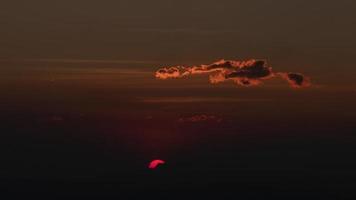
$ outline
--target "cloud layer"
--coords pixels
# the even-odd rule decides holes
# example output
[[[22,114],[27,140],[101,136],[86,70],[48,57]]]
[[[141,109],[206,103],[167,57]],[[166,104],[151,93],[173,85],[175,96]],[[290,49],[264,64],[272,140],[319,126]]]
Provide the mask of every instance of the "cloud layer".
[[[232,81],[239,85],[247,86],[251,86],[258,85],[267,79],[278,77],[285,79],[292,87],[296,88],[300,88],[310,86],[310,79],[302,74],[301,73],[283,72],[273,72],[271,67],[267,66],[266,61],[264,60],[251,60],[243,61],[221,60],[216,62],[209,65],[191,66],[181,66],[165,67],[157,70],[155,74],[156,78],[161,79],[180,78],[196,74],[210,74],[209,78],[211,83],[218,83],[228,81]]]

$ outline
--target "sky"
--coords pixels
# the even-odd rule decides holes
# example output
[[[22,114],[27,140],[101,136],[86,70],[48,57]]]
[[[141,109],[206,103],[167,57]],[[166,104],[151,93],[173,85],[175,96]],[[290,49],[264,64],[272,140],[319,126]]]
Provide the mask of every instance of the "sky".
[[[125,188],[167,187],[171,189],[190,181],[193,187],[207,188],[215,184],[241,185],[249,193],[256,193],[252,186],[270,183],[271,191],[277,191],[284,182],[287,189],[294,188],[302,176],[305,191],[317,184],[319,190],[327,188],[353,188],[345,182],[355,180],[353,155],[356,139],[354,135],[356,114],[356,69],[354,59],[356,55],[356,1],[257,0],[185,1],[91,0],[55,1],[35,0],[31,1],[3,0],[0,10],[0,116],[3,135],[0,144],[5,161],[0,170],[1,183],[11,191],[10,186],[25,189],[18,181],[31,181],[41,187],[49,182],[96,182],[89,187],[102,187],[107,183]],[[289,73],[297,73],[311,81],[295,89],[285,76]],[[157,74],[162,69],[168,70],[175,67],[187,75],[162,79]],[[165,161],[159,171],[153,175],[146,166],[154,159]],[[252,60],[263,61],[263,65],[248,65],[244,68],[235,62]],[[258,84],[244,85],[240,74],[255,80],[258,75]],[[219,75],[224,81],[212,84],[211,75]],[[76,185],[71,184],[66,194],[72,194]],[[156,179],[152,186],[147,179]],[[118,195],[113,188],[108,193]],[[225,64],[222,59],[236,64]],[[167,181],[167,186],[162,185],[160,181]],[[88,191],[85,186],[79,186],[84,191]],[[245,185],[251,183],[251,188]]]
[[[15,1],[4,1],[1,10],[1,45],[0,54],[2,59],[74,59],[156,61],[162,64],[179,63],[185,64],[208,63],[220,59],[248,59],[252,58],[269,59],[272,64],[280,68],[293,70],[298,69],[307,70],[316,75],[326,68],[330,68],[339,75],[345,75],[354,74],[351,60],[355,55],[355,23],[354,10],[356,6],[354,1],[343,0],[338,2],[317,0],[309,1],[201,1],[113,1],[109,0],[99,4],[97,1],[83,1],[78,0],[57,2],[41,1],[21,2]]]

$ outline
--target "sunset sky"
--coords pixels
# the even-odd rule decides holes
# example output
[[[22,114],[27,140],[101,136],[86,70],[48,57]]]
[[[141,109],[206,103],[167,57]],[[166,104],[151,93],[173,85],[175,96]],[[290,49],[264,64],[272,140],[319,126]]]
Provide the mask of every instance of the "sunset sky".
[[[113,186],[133,190],[157,186],[172,189],[191,181],[190,187],[205,189],[221,184],[244,186],[245,194],[256,193],[252,186],[266,184],[273,191],[298,187],[299,182],[307,192],[317,184],[316,192],[327,188],[353,188],[356,178],[354,157],[356,141],[356,65],[356,1],[288,0],[223,0],[219,1],[155,0],[150,1],[126,0],[93,1],[89,0],[58,1],[38,0],[29,1],[3,0],[0,9],[0,87],[1,153],[4,160],[0,168],[0,182],[10,194],[18,188],[29,190],[25,185],[30,182],[41,186],[60,182],[69,195],[75,193],[86,196],[86,186],[79,186],[82,190],[76,191],[74,183],[96,183],[87,187],[98,188],[98,196],[105,190],[103,185],[109,182]],[[296,73],[309,81],[296,89],[286,76],[289,73]],[[163,78],[156,73],[178,66],[179,71],[190,75]],[[223,59],[236,62],[255,60],[245,68],[238,64],[214,63]],[[153,175],[147,166],[155,159],[163,160]],[[211,75],[215,75],[224,80],[212,85]],[[243,85],[247,76],[256,84]],[[349,193],[331,192],[336,198]],[[257,71],[248,71],[250,66],[259,67]],[[57,187],[48,186],[48,194]],[[113,189],[108,192],[115,196],[117,191]],[[157,179],[151,186],[148,179]],[[235,81],[242,73],[245,78]],[[263,59],[263,65],[255,64]],[[167,185],[162,185],[160,181],[167,181]]]

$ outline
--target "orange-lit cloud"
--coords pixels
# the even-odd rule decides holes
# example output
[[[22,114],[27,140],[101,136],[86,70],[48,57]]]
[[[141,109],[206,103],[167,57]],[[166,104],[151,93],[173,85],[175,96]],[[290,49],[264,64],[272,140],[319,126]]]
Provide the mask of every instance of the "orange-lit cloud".
[[[290,73],[278,72],[276,73],[272,71],[272,68],[267,65],[265,60],[253,60],[242,61],[224,60],[218,61],[209,65],[191,66],[181,66],[165,67],[158,70],[155,74],[156,78],[161,79],[177,78],[181,78],[187,76],[197,74],[210,74],[209,78],[211,83],[215,84],[229,80],[234,82],[239,85],[248,86],[253,86],[258,85],[264,81],[264,80],[276,77],[281,77],[286,80],[291,86],[296,88],[305,87],[310,85],[310,79],[299,73]]]

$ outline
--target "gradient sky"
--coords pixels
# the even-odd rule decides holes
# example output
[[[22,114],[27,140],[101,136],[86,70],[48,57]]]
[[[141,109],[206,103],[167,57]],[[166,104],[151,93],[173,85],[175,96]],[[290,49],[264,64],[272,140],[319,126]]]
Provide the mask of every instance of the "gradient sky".
[[[52,2],[39,0],[28,2],[6,1],[2,3],[0,15],[1,30],[0,35],[0,61],[2,76],[2,92],[5,99],[19,99],[18,95],[27,95],[33,92],[41,92],[45,94],[35,95],[28,98],[45,97],[51,88],[36,90],[28,86],[48,87],[49,83],[59,84],[58,88],[71,87],[68,91],[76,90],[73,84],[77,84],[78,90],[82,87],[92,89],[103,88],[121,93],[120,98],[128,100],[135,99],[169,98],[173,96],[180,98],[187,96],[200,99],[204,96],[221,97],[239,95],[247,99],[253,99],[246,92],[256,95],[263,99],[270,99],[262,95],[281,94],[279,90],[291,90],[281,81],[269,81],[263,86],[248,90],[231,84],[222,84],[210,87],[206,77],[199,76],[181,80],[162,81],[154,79],[154,72],[162,66],[171,65],[191,65],[208,64],[220,59],[244,60],[253,58],[266,60],[275,71],[292,72],[299,72],[311,77],[313,86],[304,92],[299,91],[295,93],[313,98],[322,98],[317,95],[305,95],[309,93],[318,92],[329,98],[340,95],[340,105],[343,101],[351,103],[355,96],[356,84],[355,80],[356,70],[353,58],[356,56],[356,18],[355,13],[356,3],[352,1],[273,1],[151,1],[147,2],[137,1],[114,1],[110,0],[100,3],[96,1],[70,1]],[[327,95],[335,91],[343,93],[335,95]],[[226,93],[224,89],[237,91]],[[208,88],[214,88],[215,92],[210,92]],[[189,90],[195,90],[200,92],[187,92]]]
[[[271,65],[279,69],[304,72],[311,75],[321,83],[342,83],[355,85],[351,78],[355,75],[354,61],[356,41],[355,37],[356,29],[355,2],[346,0],[338,1],[307,0],[297,1],[285,1],[281,0],[269,1],[254,0],[244,1],[166,1],[158,0],[146,2],[133,0],[127,1],[118,1],[108,0],[104,2],[79,0],[54,2],[42,0],[28,1],[10,1],[4,0],[0,9],[0,59],[85,59],[96,60],[153,61],[161,65],[170,64],[193,64],[210,63],[218,59],[240,59],[259,58],[268,59]],[[153,64],[148,64],[143,67],[153,69]]]

